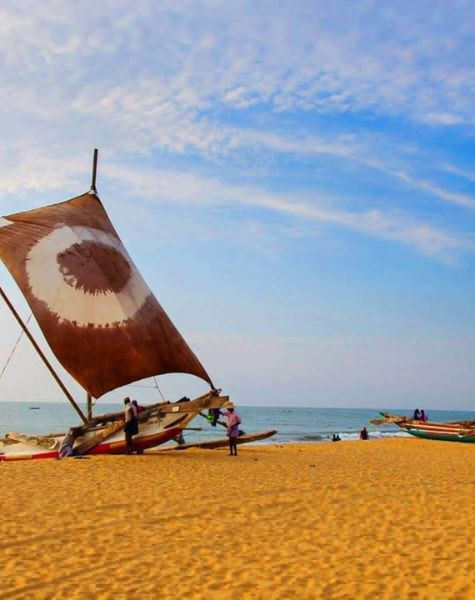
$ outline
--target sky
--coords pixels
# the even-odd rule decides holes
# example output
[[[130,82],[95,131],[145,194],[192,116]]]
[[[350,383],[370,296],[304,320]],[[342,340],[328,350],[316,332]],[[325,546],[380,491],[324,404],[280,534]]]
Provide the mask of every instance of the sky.
[[[151,289],[206,368],[215,383],[238,404],[284,406],[475,409],[475,41],[473,1],[374,2],[175,0],[21,1],[0,3],[0,128],[0,216],[76,197],[89,189],[93,148],[99,148],[98,191],[115,227]],[[61,393],[23,337],[0,378],[0,400],[62,401]],[[159,378],[160,390],[169,399],[206,392],[206,384],[193,376],[169,375]],[[6,365],[20,332],[10,312],[0,309],[0,372]],[[116,389],[98,402],[118,401],[128,391],[143,401],[156,401],[157,392],[147,380],[139,388]],[[0,283],[26,320],[30,312],[5,268],[0,264]],[[80,400],[84,393],[63,373],[67,385]],[[34,319],[30,327],[46,348]]]

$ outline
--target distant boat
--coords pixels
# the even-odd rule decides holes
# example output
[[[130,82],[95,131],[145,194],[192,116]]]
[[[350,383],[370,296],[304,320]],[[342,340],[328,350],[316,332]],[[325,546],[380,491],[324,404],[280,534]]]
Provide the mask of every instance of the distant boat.
[[[381,412],[383,419],[376,419],[369,421],[375,425],[387,425],[392,424],[396,425],[411,435],[424,439],[469,443],[475,443],[475,420],[466,420],[451,422],[424,421],[404,416],[395,415],[391,415],[387,413]]]
[[[124,411],[92,417],[92,398],[99,398],[105,393],[145,378],[171,373],[183,373],[196,376],[207,382],[212,389],[194,400],[150,404],[138,415],[139,431],[134,437],[134,448],[139,451],[161,444],[177,436],[201,410],[225,407],[230,397],[220,395],[204,367],[178,331],[145,282],[122,243],[97,194],[96,185],[97,150],[95,150],[92,183],[90,191],[67,201],[0,218],[0,257],[21,290],[56,359],[87,394],[88,411],[86,416],[63,383],[0,286],[0,294],[54,378],[84,423],[74,429],[74,451],[78,454],[122,454],[126,452],[124,433]],[[0,442],[0,461],[30,458],[56,458],[65,435],[30,436],[10,431]],[[30,406],[33,411],[40,406]]]

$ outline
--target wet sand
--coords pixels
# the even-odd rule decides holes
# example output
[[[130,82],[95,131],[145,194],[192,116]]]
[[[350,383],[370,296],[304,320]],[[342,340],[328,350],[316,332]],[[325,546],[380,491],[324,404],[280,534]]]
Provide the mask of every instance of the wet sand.
[[[86,460],[32,461],[0,464],[0,481],[2,492],[0,598],[97,599],[283,599],[438,598],[475,599],[475,445],[392,438],[380,441],[238,447],[239,457],[229,457],[226,450],[195,450],[139,456],[95,457]]]

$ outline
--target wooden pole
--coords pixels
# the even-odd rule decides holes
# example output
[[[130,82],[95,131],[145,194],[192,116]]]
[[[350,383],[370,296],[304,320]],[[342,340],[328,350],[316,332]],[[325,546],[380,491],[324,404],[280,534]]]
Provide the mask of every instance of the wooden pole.
[[[92,178],[91,185],[91,191],[95,193],[97,193],[96,182],[97,169],[98,157],[98,149],[96,148],[94,149],[93,164]]]
[[[94,149],[93,158],[92,176],[91,183],[91,191],[97,193],[96,181],[97,173],[98,153],[98,149],[96,148]],[[87,420],[90,422],[92,419],[92,396],[87,392]]]
[[[91,421],[92,419],[92,398],[91,394],[87,393],[87,415],[88,421]]]
[[[1,287],[0,288],[0,294],[9,308],[22,329],[30,341],[44,363],[72,405],[84,423],[88,423],[87,419],[77,404],[72,396],[66,388],[42,351],[36,342],[23,321]]]

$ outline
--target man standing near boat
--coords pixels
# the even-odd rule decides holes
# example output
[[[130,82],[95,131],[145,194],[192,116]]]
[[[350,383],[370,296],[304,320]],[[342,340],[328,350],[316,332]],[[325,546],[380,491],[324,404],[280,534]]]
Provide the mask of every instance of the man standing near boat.
[[[133,435],[136,435],[138,432],[138,422],[136,417],[129,397],[124,398],[124,405],[125,409],[124,413],[125,425],[124,427],[126,444],[126,450],[127,454],[132,454],[134,449],[133,446]]]
[[[237,456],[237,439],[239,435],[239,425],[241,424],[242,420],[239,414],[235,410],[235,405],[231,402],[226,406],[227,410],[221,413],[227,420],[227,435],[229,438],[229,454],[232,455]]]
[[[140,413],[145,411],[145,407],[142,406],[138,404],[137,400],[132,400],[131,403],[133,413],[136,420],[137,428],[136,434],[140,433],[139,432],[139,415]],[[143,449],[139,448],[137,451],[137,454],[143,454]]]

